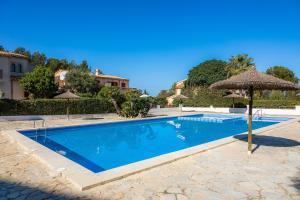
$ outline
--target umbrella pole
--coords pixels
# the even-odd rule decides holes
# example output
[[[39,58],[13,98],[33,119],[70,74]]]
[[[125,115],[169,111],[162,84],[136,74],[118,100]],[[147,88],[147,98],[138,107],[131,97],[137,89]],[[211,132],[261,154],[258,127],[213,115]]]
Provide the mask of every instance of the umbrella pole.
[[[249,155],[252,154],[252,116],[253,100],[253,87],[250,87],[249,92],[250,100],[249,98],[249,103],[248,120],[248,153]]]
[[[69,99],[67,99],[67,119],[69,122]]]
[[[235,104],[234,106],[235,102],[233,97],[233,108],[235,108]]]

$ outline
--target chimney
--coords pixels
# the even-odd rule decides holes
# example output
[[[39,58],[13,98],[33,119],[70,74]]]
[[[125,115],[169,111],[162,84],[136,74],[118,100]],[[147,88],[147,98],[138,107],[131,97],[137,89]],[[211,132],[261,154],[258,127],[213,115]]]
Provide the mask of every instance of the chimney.
[[[96,69],[95,73],[96,77],[97,75],[101,75],[102,73],[103,72],[99,69]]]

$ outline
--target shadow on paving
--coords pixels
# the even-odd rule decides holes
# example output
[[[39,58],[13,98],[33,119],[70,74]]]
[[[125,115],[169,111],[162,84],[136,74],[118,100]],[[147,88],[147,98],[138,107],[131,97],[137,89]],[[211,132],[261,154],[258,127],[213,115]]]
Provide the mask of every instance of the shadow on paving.
[[[29,186],[18,183],[0,180],[0,199],[24,199],[37,200],[41,199],[66,200],[77,199],[81,199],[82,198],[78,197],[72,195],[66,194],[60,193],[62,194],[58,194],[54,191],[51,192],[43,190],[42,189]],[[83,199],[87,199],[89,198],[85,198]]]
[[[298,141],[285,138],[272,136],[258,135],[253,135],[253,144],[257,145],[256,146],[253,150],[253,152],[259,148],[260,146],[264,146],[281,147],[290,147],[299,146],[300,144]],[[244,134],[235,136],[233,137],[242,141],[246,142],[248,141],[247,134]]]
[[[298,190],[300,193],[300,173],[298,173],[298,176],[291,179],[292,183],[293,182],[292,186]]]

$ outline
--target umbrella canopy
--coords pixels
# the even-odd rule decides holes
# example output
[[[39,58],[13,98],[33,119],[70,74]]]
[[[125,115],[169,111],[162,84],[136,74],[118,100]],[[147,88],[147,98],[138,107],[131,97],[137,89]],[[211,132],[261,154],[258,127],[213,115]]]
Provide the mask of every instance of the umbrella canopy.
[[[144,98],[150,97],[150,95],[144,94],[143,94],[139,97]]]
[[[224,98],[231,98],[233,101],[233,108],[235,108],[235,104],[234,99],[237,98],[244,98],[244,97],[240,95],[235,93],[232,93],[228,95],[223,97]]]
[[[253,94],[254,90],[298,90],[299,86],[293,83],[265,74],[259,72],[254,68],[235,76],[233,76],[229,79],[217,82],[211,85],[210,88],[215,89],[241,89],[248,90],[249,96],[249,102],[248,123],[248,153],[251,154],[252,152],[252,116],[253,98]]]
[[[176,96],[172,98],[174,99],[187,99],[189,98],[185,96],[180,94],[181,95],[176,95]]]
[[[227,95],[222,98],[245,98],[243,96],[235,93],[233,93],[228,95]]]
[[[68,91],[65,92],[59,95],[54,96],[55,99],[66,99],[68,100],[67,111],[67,118],[69,121],[69,99],[76,99],[80,98],[80,97],[76,95],[68,90]]]
[[[76,95],[68,90],[68,91],[65,92],[61,94],[54,96],[55,99],[76,99],[80,98],[80,97]]]
[[[254,68],[251,69],[238,75],[232,77],[226,80],[220,81],[215,83],[211,85],[211,88],[218,89],[250,89],[251,87],[255,90],[295,90],[299,89],[299,86],[291,82],[280,79],[270,75],[264,74],[259,72]]]

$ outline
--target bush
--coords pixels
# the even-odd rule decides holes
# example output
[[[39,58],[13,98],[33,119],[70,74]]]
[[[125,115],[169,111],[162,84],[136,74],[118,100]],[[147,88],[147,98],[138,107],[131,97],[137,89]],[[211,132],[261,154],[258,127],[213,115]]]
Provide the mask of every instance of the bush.
[[[113,105],[105,99],[78,99],[74,100],[52,99],[39,99],[35,100],[23,100],[19,101],[11,100],[0,100],[0,115],[62,115],[66,114],[66,109],[69,104],[70,114],[92,114],[113,112],[114,110]]]
[[[126,102],[122,104],[121,116],[129,118],[132,118],[140,116],[142,117],[146,117],[150,109],[150,104],[149,100],[148,100],[144,98],[140,98],[130,101],[126,101]]]
[[[166,106],[167,105],[167,101],[166,98],[160,97],[156,97],[154,98],[152,104],[153,102],[153,106],[160,105],[161,108],[162,106],[162,108]]]
[[[30,72],[26,73],[24,77],[20,80],[20,84],[24,90],[24,91],[29,93],[32,97],[37,98],[48,98],[52,96],[55,92],[57,90],[57,86],[54,81],[54,73],[48,68],[44,66],[36,66],[32,72]]]
[[[223,98],[224,92],[225,91],[219,90],[210,90],[206,88],[202,87],[200,88],[196,88],[184,91],[184,95],[189,96],[191,97],[188,99],[183,100],[183,105],[189,107],[209,107],[211,104],[215,107],[232,107],[232,103],[233,103],[232,99],[227,99]],[[270,99],[260,99],[254,98],[254,107],[261,108],[294,108],[296,104],[297,105],[300,105],[300,99],[288,99],[284,100]],[[245,106],[249,104],[247,99],[235,99],[235,106],[236,108],[247,107]],[[176,100],[174,103],[176,104]]]
[[[296,105],[300,105],[300,100],[254,100],[254,107],[261,108],[285,108],[283,109],[291,108],[295,108]]]

